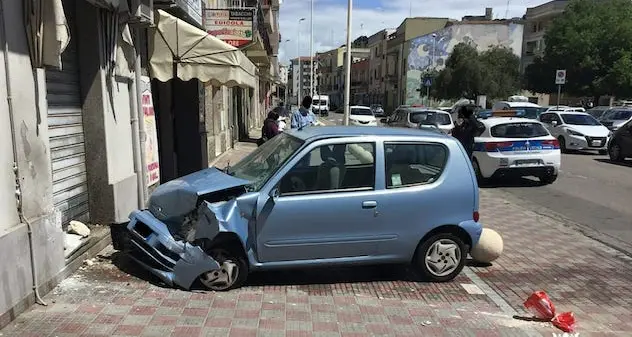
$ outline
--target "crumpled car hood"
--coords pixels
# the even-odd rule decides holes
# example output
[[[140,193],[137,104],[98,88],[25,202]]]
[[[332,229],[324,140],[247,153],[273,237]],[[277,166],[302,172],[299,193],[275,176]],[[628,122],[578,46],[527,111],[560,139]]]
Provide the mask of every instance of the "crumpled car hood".
[[[148,204],[149,211],[157,218],[163,221],[172,220],[185,215],[195,209],[197,205],[199,197],[208,194],[250,184],[250,181],[234,177],[212,167],[182,177],[168,182],[157,187],[150,197]]]

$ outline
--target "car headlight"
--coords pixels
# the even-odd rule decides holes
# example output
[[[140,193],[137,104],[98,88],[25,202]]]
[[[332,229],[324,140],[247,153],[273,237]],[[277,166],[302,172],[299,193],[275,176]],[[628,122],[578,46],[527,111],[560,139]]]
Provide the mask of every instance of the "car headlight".
[[[578,132],[571,129],[567,129],[567,131],[570,135],[579,136],[583,137],[584,136],[583,134]]]

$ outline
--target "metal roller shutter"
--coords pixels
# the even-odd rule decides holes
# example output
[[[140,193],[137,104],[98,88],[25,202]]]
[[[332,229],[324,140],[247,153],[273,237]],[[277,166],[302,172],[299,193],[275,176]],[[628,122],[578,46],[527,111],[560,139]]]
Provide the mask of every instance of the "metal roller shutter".
[[[64,226],[71,220],[87,221],[89,216],[88,205],[88,191],[85,160],[85,151],[80,90],[78,57],[76,41],[74,13],[75,9],[75,0],[63,0],[64,9],[67,21],[70,28],[70,43],[62,55],[62,70],[46,69],[46,79],[48,110],[47,118],[51,155],[53,186],[53,201],[56,208],[62,212],[62,222]]]

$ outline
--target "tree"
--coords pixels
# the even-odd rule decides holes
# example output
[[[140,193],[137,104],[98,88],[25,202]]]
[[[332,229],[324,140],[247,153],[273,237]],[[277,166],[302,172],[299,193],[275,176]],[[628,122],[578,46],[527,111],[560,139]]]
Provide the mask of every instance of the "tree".
[[[434,82],[433,92],[436,97],[443,98],[466,98],[474,100],[478,95],[486,95],[491,98],[506,97],[516,92],[520,86],[520,76],[519,72],[520,60],[508,47],[494,46],[480,54],[473,45],[464,42],[456,45],[447,60],[445,68],[439,72]]]
[[[545,45],[544,56],[535,60],[525,71],[525,85],[527,89],[541,93],[549,93],[555,90],[554,78],[556,69],[567,69],[567,82],[563,89],[570,94],[580,96],[592,96],[596,99],[603,95],[619,95],[628,96],[632,90],[632,19],[632,3],[628,0],[572,0],[567,6],[564,14],[555,20],[545,35]]]

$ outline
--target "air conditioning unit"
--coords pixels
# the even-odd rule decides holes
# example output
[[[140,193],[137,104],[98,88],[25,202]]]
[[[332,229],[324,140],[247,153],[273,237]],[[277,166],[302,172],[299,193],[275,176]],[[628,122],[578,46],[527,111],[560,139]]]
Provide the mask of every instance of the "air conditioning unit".
[[[130,15],[128,23],[138,25],[153,25],[154,21],[154,5],[153,0],[130,0]]]

